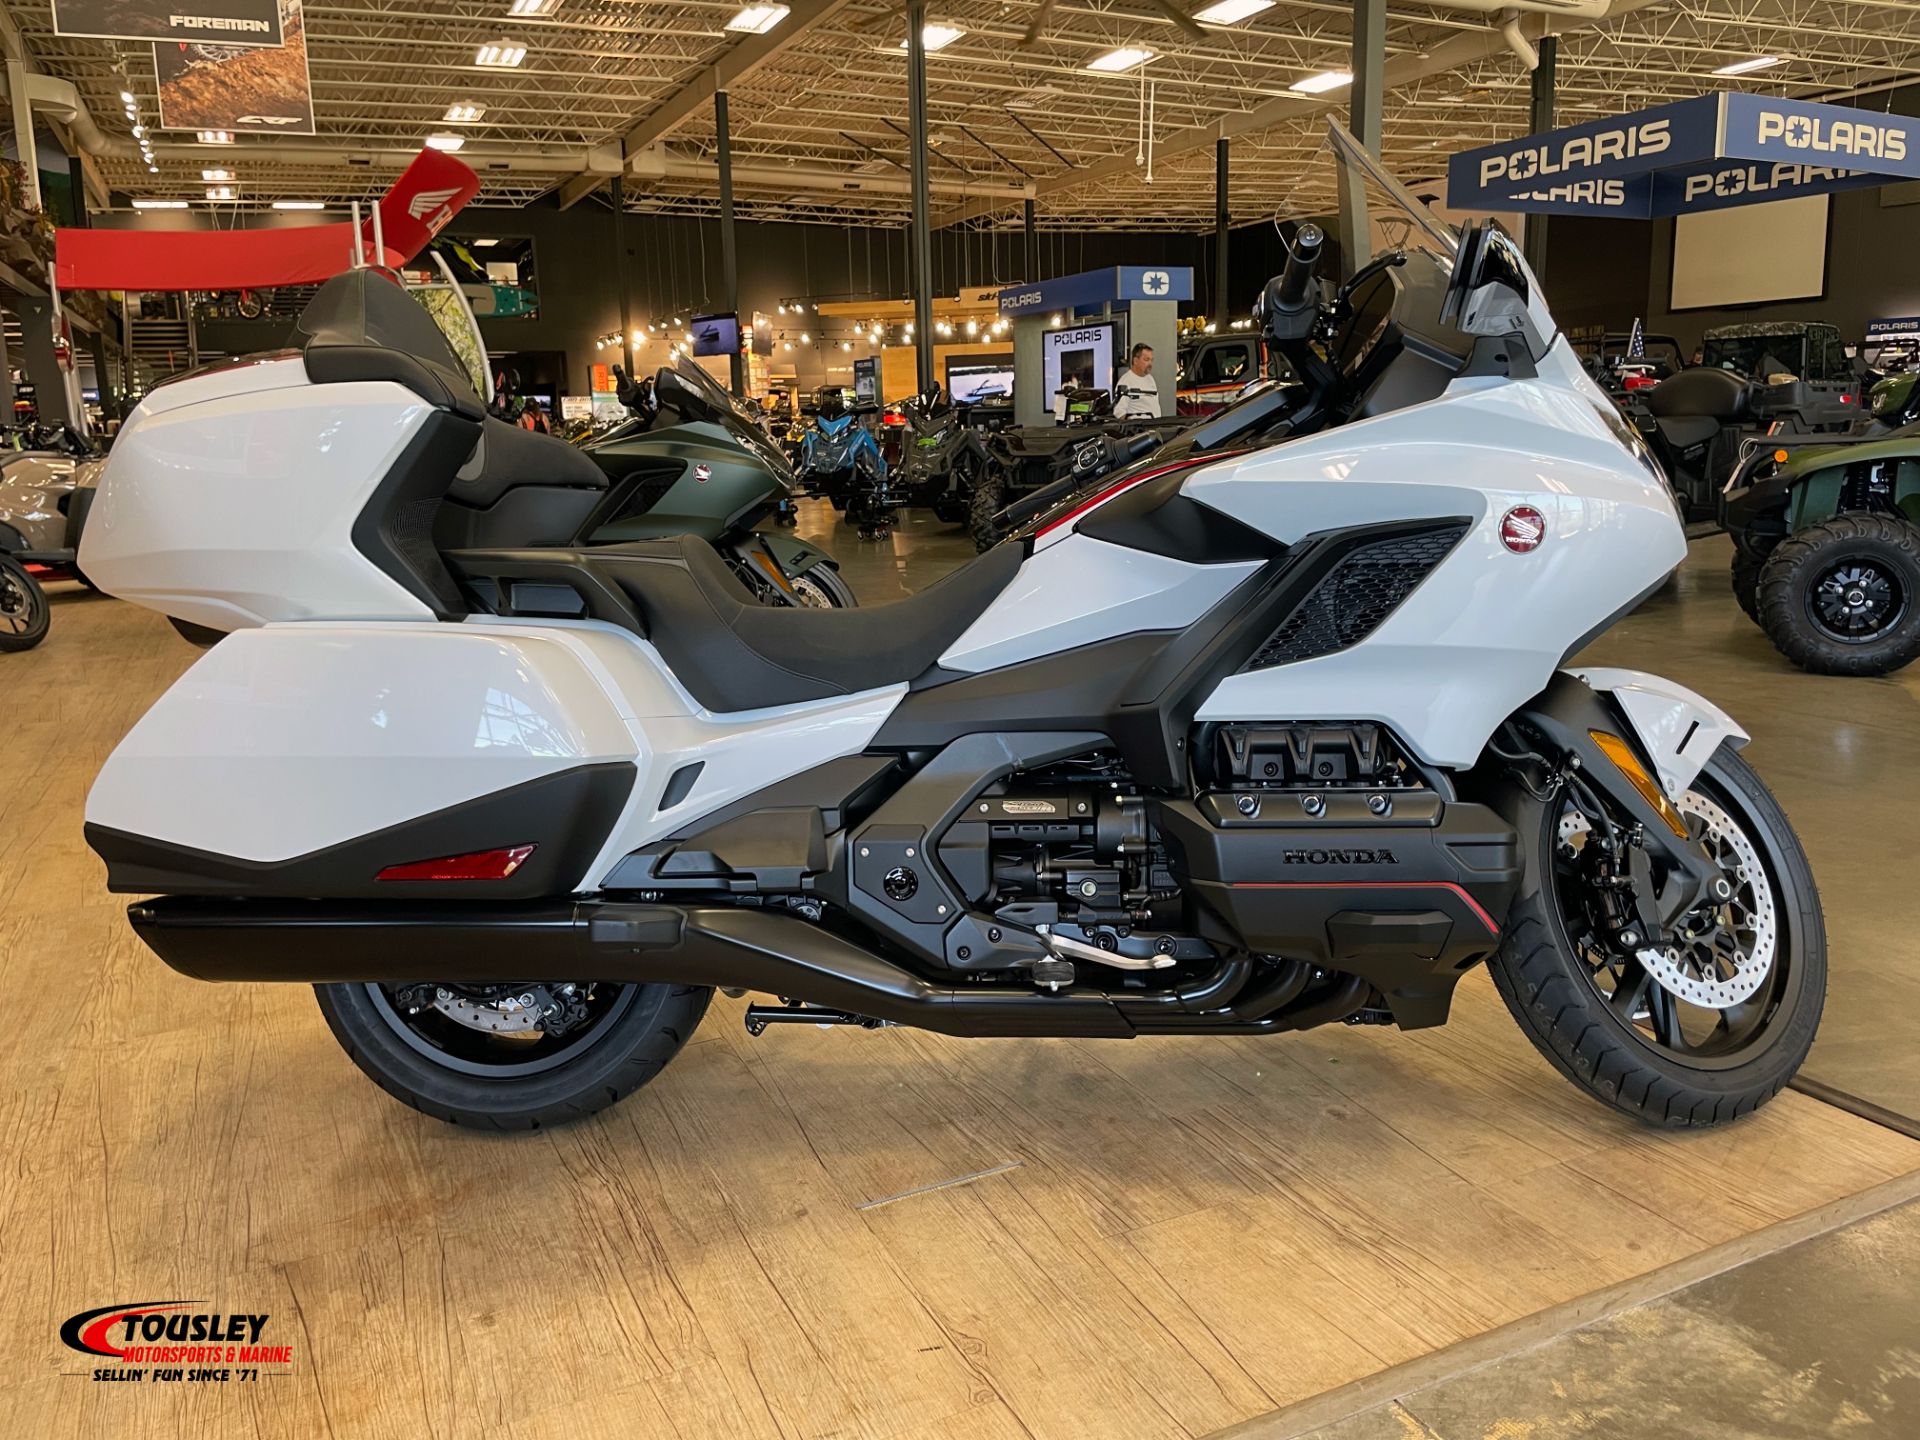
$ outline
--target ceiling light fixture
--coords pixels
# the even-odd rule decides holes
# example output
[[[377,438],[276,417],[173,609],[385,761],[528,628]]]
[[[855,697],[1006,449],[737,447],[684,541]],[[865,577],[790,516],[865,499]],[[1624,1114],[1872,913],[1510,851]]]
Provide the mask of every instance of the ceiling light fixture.
[[[473,248],[490,248],[496,246],[500,243],[498,238],[484,238],[476,239],[469,242]]]
[[[790,14],[790,7],[784,4],[755,4],[744,7],[727,22],[725,28],[730,31],[764,35],[780,24]]]
[[[511,41],[501,41],[482,43],[477,49],[474,62],[476,66],[486,68],[512,68],[520,66],[526,58],[528,47]]]
[[[1119,73],[1129,70],[1154,58],[1152,51],[1136,47],[1123,46],[1105,53],[1086,63],[1085,69],[1105,73]]]
[[[1232,25],[1271,8],[1275,0],[1215,0],[1215,2],[1193,13],[1192,18],[1197,21],[1222,26]]]
[[[219,201],[232,200],[234,196],[234,189],[230,186],[209,186],[206,190],[206,198],[210,201]]]
[[[548,15],[558,8],[559,0],[510,0],[508,14],[509,18],[534,18]]]
[[[934,24],[925,24],[922,30],[922,38],[925,51],[931,53],[942,49],[965,35],[965,30],[949,26]],[[908,41],[904,39],[899,44],[898,48],[904,51],[908,46]]]
[[[425,138],[425,145],[433,149],[446,153],[454,153],[462,149],[466,141],[464,136],[451,132],[434,132]]]
[[[120,97],[124,104],[131,106],[136,103],[135,97],[130,91],[124,90],[120,92]]]
[[[281,200],[272,203],[272,209],[280,211],[318,211],[325,208],[324,202],[308,200]]]
[[[1770,68],[1783,62],[1780,56],[1761,56],[1733,63],[1714,69],[1711,73],[1718,76],[1728,76],[1739,75]]]
[[[223,130],[202,130],[197,132],[197,139],[200,144],[229,145],[233,143],[233,136],[231,132]]]
[[[234,178],[231,171],[224,169],[203,169],[201,173],[202,181],[213,182],[229,181]]]
[[[443,118],[445,123],[454,124],[471,124],[479,121],[486,112],[485,107],[477,104],[458,102],[449,106]]]
[[[1336,70],[1318,73],[1295,82],[1288,87],[1292,92],[1304,94],[1321,94],[1350,85],[1353,77],[1350,72]]]
[[[134,208],[140,210],[161,210],[184,209],[188,208],[188,201],[176,199],[136,199],[132,201]]]

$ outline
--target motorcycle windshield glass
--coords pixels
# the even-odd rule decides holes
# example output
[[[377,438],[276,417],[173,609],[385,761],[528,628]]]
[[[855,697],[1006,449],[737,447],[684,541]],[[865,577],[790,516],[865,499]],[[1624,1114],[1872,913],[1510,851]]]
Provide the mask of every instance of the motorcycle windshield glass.
[[[1320,203],[1323,218],[1330,211],[1341,258],[1339,279],[1351,280],[1373,262],[1396,251],[1404,255],[1404,263],[1375,270],[1352,289],[1347,310],[1328,343],[1328,358],[1348,374],[1360,368],[1391,322],[1401,333],[1417,336],[1447,352],[1463,357],[1472,351],[1473,339],[1440,319],[1454,278],[1461,237],[1336,121],[1329,119],[1326,151],[1332,158],[1331,188],[1307,188],[1304,197]]]
[[[792,470],[784,453],[772,440],[758,415],[721,385],[689,355],[682,353],[675,358],[673,369],[676,377],[707,402],[733,435],[767,465],[782,482],[790,482],[793,478]]]

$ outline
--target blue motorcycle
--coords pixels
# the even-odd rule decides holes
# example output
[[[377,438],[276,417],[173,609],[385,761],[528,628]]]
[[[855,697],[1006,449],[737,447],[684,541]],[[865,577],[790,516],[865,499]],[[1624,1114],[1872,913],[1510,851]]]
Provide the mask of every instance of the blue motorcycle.
[[[876,407],[850,407],[844,389],[831,387],[820,390],[811,423],[803,438],[797,476],[808,495],[823,496],[854,525],[863,539],[883,539],[895,524],[896,514],[890,488],[889,468],[871,431],[858,420],[861,414],[872,413]]]

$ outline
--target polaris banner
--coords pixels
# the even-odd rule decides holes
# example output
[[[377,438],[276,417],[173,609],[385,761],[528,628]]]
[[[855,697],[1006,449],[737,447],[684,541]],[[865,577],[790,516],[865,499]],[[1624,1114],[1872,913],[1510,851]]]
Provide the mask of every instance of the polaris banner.
[[[1892,178],[1920,177],[1920,119],[1849,108],[1736,93],[1722,93],[1563,128],[1454,155],[1449,160],[1448,206],[1457,209],[1650,218],[1871,186]]]

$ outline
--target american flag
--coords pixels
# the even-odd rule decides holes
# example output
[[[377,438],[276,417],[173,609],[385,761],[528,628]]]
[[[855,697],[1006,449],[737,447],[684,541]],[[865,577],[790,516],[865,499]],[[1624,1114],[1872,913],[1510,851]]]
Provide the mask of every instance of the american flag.
[[[1645,350],[1643,324],[1640,318],[1636,317],[1629,336],[1627,348],[1627,359],[1636,360],[1644,358]]]

